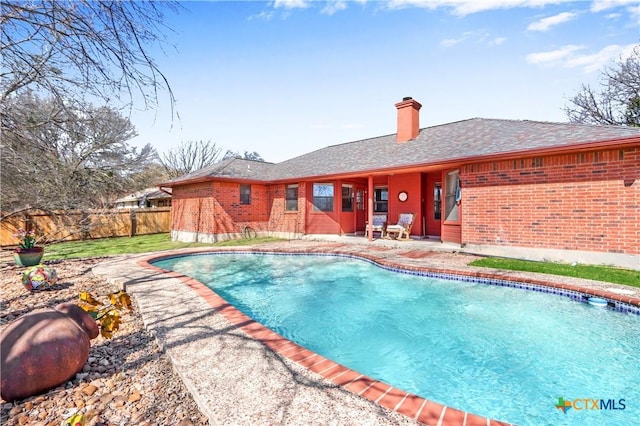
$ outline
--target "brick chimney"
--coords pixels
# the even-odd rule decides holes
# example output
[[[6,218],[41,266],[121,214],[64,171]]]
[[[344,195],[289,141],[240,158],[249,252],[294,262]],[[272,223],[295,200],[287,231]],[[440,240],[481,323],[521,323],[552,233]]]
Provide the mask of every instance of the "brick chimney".
[[[419,133],[419,110],[423,106],[411,97],[404,97],[402,102],[396,103],[395,106],[398,112],[397,125],[397,143],[406,142],[417,137]]]

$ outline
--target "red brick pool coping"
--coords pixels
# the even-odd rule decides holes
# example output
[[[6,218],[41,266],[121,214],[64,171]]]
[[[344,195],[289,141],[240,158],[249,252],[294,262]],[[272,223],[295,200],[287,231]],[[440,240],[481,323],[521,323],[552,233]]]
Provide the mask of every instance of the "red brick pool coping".
[[[277,248],[265,249],[245,247],[232,248],[170,252],[143,258],[138,261],[139,266],[163,273],[167,276],[178,279],[194,291],[214,309],[221,314],[231,323],[279,355],[299,364],[349,391],[377,404],[402,414],[423,424],[444,426],[463,425],[472,426],[481,425],[488,426],[509,425],[510,423],[490,419],[437,403],[399,389],[359,373],[311,351],[287,339],[262,325],[240,311],[212,290],[197,280],[172,271],[168,271],[151,265],[150,261],[193,254],[244,252],[265,253],[304,254],[312,253],[349,256],[366,259],[386,267],[418,272],[429,272],[469,276],[543,286],[559,289],[580,292],[588,295],[617,301],[640,307],[640,298],[622,295],[614,292],[571,285],[546,282],[542,280],[512,277],[506,278],[499,274],[471,272],[451,269],[428,267],[421,267],[394,262],[374,255],[333,249],[321,250],[281,249]]]

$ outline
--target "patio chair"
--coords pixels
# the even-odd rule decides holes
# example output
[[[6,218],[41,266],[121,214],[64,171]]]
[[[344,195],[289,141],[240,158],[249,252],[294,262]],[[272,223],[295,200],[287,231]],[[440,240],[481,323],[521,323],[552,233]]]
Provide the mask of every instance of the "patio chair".
[[[383,238],[385,237],[385,231],[387,223],[387,214],[373,214],[371,226],[367,221],[365,228],[365,232],[364,236],[367,237],[368,235],[370,226],[373,232],[380,232],[380,237]]]
[[[410,232],[413,224],[414,218],[414,213],[401,213],[398,220],[397,224],[388,225],[386,228],[387,238],[390,238],[390,234],[397,234],[396,239],[401,240],[409,240]]]

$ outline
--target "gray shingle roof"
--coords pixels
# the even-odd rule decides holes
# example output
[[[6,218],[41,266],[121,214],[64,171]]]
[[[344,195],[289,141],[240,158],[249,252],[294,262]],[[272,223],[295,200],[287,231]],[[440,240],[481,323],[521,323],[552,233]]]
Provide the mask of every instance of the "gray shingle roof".
[[[270,181],[347,173],[370,172],[376,170],[434,164],[499,154],[516,154],[539,149],[557,149],[578,145],[640,136],[640,128],[617,126],[607,126],[513,120],[475,118],[421,129],[418,137],[408,142],[398,143],[394,134],[330,146],[276,164],[255,162],[246,160],[224,161],[180,178],[171,182],[207,177],[222,177],[265,180]]]
[[[212,177],[251,180],[269,180],[271,169],[275,166],[273,163],[235,158],[230,158],[177,178],[175,178],[166,183],[167,186],[178,182],[200,180],[205,180]]]
[[[147,188],[142,190],[118,199],[113,202],[115,203],[128,202],[133,201],[137,201],[143,198],[150,200],[156,199],[171,198],[171,195],[159,190],[158,188]]]

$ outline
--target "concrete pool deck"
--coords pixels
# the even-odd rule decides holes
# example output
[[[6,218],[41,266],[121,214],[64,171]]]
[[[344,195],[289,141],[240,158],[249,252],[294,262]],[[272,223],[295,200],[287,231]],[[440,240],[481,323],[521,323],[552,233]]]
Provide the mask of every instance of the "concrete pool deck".
[[[341,253],[368,257],[386,265],[418,270],[436,270],[450,273],[479,274],[499,279],[544,283],[558,287],[579,287],[599,296],[613,297],[640,306],[640,290],[608,283],[511,271],[490,270],[466,266],[473,256],[452,253],[452,248],[440,246],[440,251],[434,251],[430,246],[378,241],[368,244],[352,244],[340,239],[333,241],[317,241],[299,240],[239,247],[220,247],[197,250],[185,250],[121,257],[107,260],[94,267],[94,273],[126,289],[136,302],[146,327],[152,332],[173,363],[174,368],[211,424],[381,424],[410,425],[421,424],[502,424],[418,398],[358,375],[280,338],[236,311],[203,285],[174,273],[166,273],[143,265],[152,258],[198,252],[254,249],[264,251]]]

